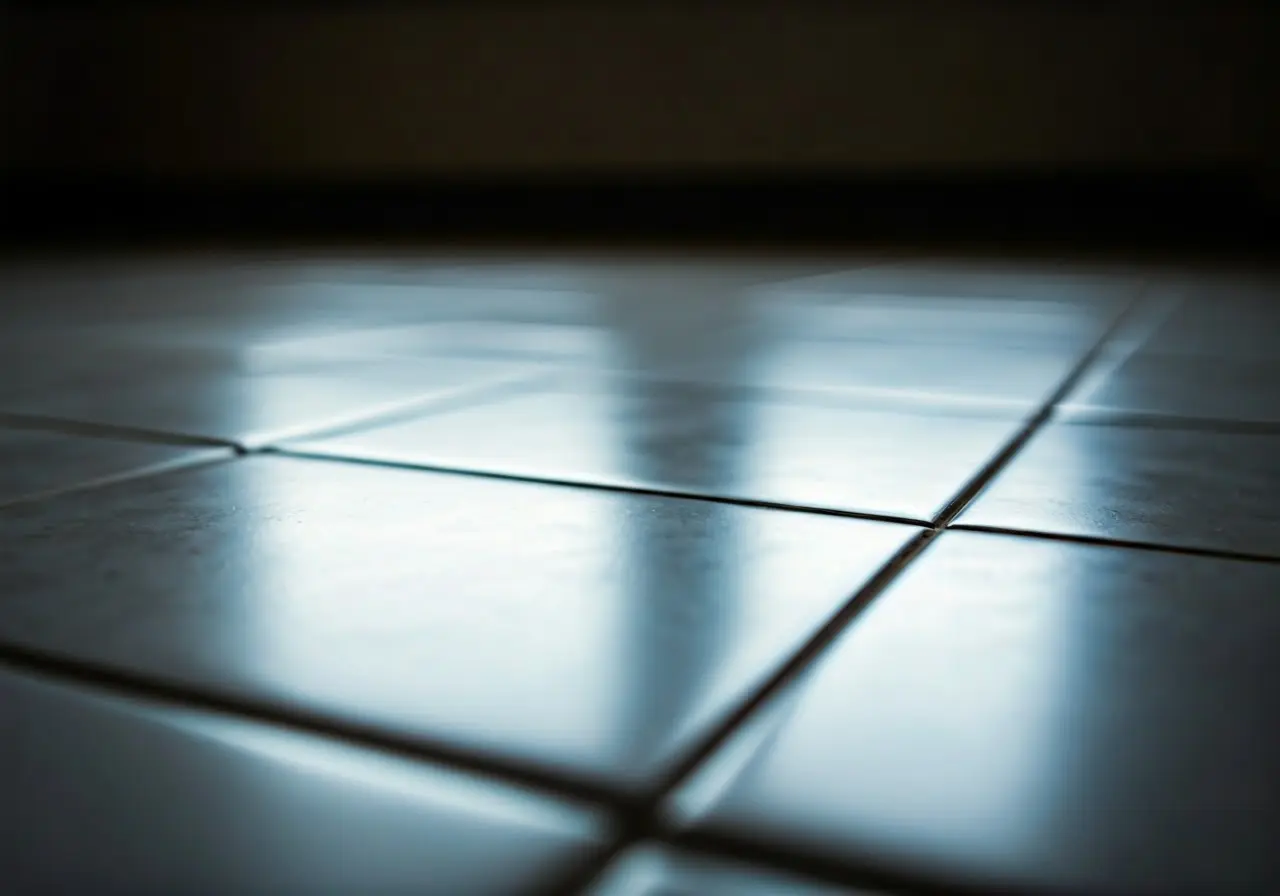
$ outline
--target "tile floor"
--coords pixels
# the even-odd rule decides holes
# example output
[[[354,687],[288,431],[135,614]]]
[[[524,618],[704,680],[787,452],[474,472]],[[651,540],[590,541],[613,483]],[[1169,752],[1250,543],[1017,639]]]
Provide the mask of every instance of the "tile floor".
[[[1280,302],[1268,277],[1075,264],[837,258],[292,254],[45,260],[0,269],[0,892],[383,893],[629,896],[900,893],[1273,893],[1280,887],[1280,355]]]

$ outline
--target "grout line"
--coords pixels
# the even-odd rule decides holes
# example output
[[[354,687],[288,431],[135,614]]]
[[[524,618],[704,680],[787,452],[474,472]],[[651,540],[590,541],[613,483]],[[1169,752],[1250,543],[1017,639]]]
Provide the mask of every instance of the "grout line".
[[[1117,316],[1106,330],[1059,384],[1035,414],[1030,417],[1004,447],[982,467],[948,503],[933,521],[938,529],[946,529],[1007,465],[1045,423],[1052,417],[1054,410],[1079,383],[1102,356],[1110,343],[1124,328],[1143,303],[1143,295],[1134,298]]]
[[[635,810],[615,843],[587,871],[563,887],[562,893],[584,893],[620,855],[651,835],[662,824],[661,803],[737,732],[746,719],[797,679],[854,620],[856,616],[938,537],[1051,415],[1055,406],[1073,389],[1142,303],[1141,288],[1035,413],[998,454],[986,463],[942,510],[929,529],[923,531],[896,552],[866,584],[765,683],[719,725]],[[954,892],[955,888],[939,885],[918,892]]]
[[[0,509],[48,500],[64,495],[97,489],[120,483],[133,481],[177,470],[202,467],[232,461],[240,454],[228,447],[217,448],[208,448],[196,454],[189,454],[158,463],[31,493],[0,501]]]
[[[56,433],[86,437],[158,444],[225,448],[244,455],[270,449],[278,442],[295,439],[331,437],[416,417],[439,410],[446,410],[532,386],[550,378],[547,372],[530,372],[468,384],[383,404],[368,410],[355,412],[314,428],[305,425],[272,434],[260,444],[257,439],[242,439],[181,433],[167,430],[119,424],[90,422],[48,415],[0,411],[0,428]]]
[[[262,440],[250,440],[243,445],[245,451],[252,452],[275,449],[290,441],[332,438],[392,424],[489,400],[534,387],[552,377],[547,371],[531,368],[529,372],[511,375],[417,395],[410,398],[389,402],[312,427],[302,426],[275,433]]]
[[[1062,533],[988,525],[962,523],[951,526],[950,531],[964,531],[983,534],[1034,539],[1044,541],[1062,542],[1126,550],[1138,550],[1158,553],[1280,565],[1280,556],[1257,553],[1183,545],[1175,545],[1152,542],[1067,533]]]
[[[0,411],[0,427],[14,429],[58,433],[93,438],[174,445],[225,448],[240,451],[241,447],[235,440],[221,438],[183,434],[148,428],[116,424],[84,422],[72,419],[45,415]]]
[[[618,486],[416,464],[397,463],[281,449],[269,444],[249,448],[237,443],[134,429],[20,415],[69,432],[83,426],[94,435],[125,433],[135,439],[221,447],[240,454],[259,453],[411,469],[700,500],[754,507],[825,514],[932,528],[916,534],[794,654],[728,718],[636,809],[642,823],[635,830],[651,830],[655,808],[741,727],[741,723],[806,670],[869,604],[937,537],[1028,440],[1099,355],[1118,325],[1137,304],[1133,301],[1001,453],[987,463],[939,515],[937,523],[898,517],[632,486]],[[255,701],[209,695],[89,663],[0,644],[0,663],[99,688],[117,689],[163,701],[242,717],[379,750],[495,776],[553,793],[597,801],[626,811],[629,800],[608,789],[493,760],[446,746],[422,745],[363,726],[336,722],[305,710],[276,707]],[[530,374],[466,391],[415,399],[310,433],[310,437],[331,436],[448,408],[454,399],[474,400],[540,379]],[[918,880],[897,879],[888,871],[879,877],[902,892],[940,892]],[[174,462],[92,482],[94,486],[187,464]],[[598,871],[639,838],[626,833],[602,861]],[[1056,539],[1050,534],[955,526],[960,529]],[[1099,543],[1188,553],[1196,551],[1135,543],[1131,545],[1102,539]],[[786,869],[796,862],[779,851],[779,861],[763,860]],[[727,853],[744,848],[727,845],[720,850]],[[848,876],[838,878],[848,886]],[[957,892],[953,883],[946,892]]]
[[[665,373],[615,368],[557,365],[555,369],[559,374],[603,380],[612,385],[654,384],[687,386],[722,393],[732,401],[746,401],[804,407],[882,413],[1005,420],[1020,417],[1039,405],[1034,401],[1015,398],[981,397],[941,392],[931,393],[914,389],[881,387],[865,385],[801,385],[721,378],[714,374],[701,374],[688,370]],[[846,340],[836,344],[853,345],[856,340]],[[886,341],[884,345],[898,344]]]
[[[1145,348],[1159,330],[1186,302],[1186,287],[1161,286],[1157,280],[1146,278],[1140,281],[1139,292],[1113,323],[1114,332],[1109,342],[1105,355],[1095,367],[1094,375],[1108,376]]]
[[[920,532],[895,552],[867,582],[761,685],[724,719],[631,810],[630,816],[623,819],[624,827],[616,842],[589,868],[561,887],[563,893],[583,893],[625,851],[650,836],[663,825],[660,812],[663,802],[690,777],[738,731],[746,720],[798,678],[852,622],[863,609],[884,591],[903,569],[919,556],[939,534],[941,530],[927,529]]]
[[[555,797],[595,804],[616,812],[631,801],[625,792],[581,778],[558,775],[530,764],[488,757],[480,753],[428,739],[396,735],[378,727],[343,720],[301,706],[196,688],[93,660],[83,659],[0,641],[0,668],[38,676],[67,685],[146,701],[165,706],[229,716],[332,741],[363,750],[370,750],[438,767],[498,779]]]
[[[741,863],[749,868],[756,867],[838,886],[853,891],[899,896],[1001,896],[1026,893],[1025,888],[991,882],[975,883],[942,876],[896,871],[890,864],[880,865],[874,861],[849,863],[836,862],[766,842],[701,831],[660,833],[650,838],[657,842],[689,853]]]
[[[634,484],[581,480],[540,475],[461,467],[444,464],[389,460],[326,452],[322,450],[270,446],[253,452],[310,461],[328,462],[461,476],[635,495],[693,500],[726,505],[812,514],[927,528],[932,526],[931,521],[898,515],[829,508],[756,499],[718,495],[713,493],[671,489]]]
[[[779,668],[742,704],[723,721],[688,757],[666,776],[653,795],[653,803],[658,803],[693,773],[720,745],[737,731],[743,721],[803,672],[848,626],[861,611],[889,586],[901,571],[917,558],[939,534],[940,530],[927,529],[918,533],[901,547]]]

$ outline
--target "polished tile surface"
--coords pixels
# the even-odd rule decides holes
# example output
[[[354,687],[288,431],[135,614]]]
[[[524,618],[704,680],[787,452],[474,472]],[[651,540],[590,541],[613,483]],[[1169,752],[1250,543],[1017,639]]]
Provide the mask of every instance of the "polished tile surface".
[[[1207,358],[1274,358],[1280,343],[1280,305],[1276,304],[1274,287],[1247,278],[1199,277],[1177,291],[1180,299],[1150,336],[1148,348],[1161,354]]]
[[[1058,892],[1091,895],[1280,893],[1279,828],[1280,543],[1273,441],[1280,438],[1279,279],[1257,271],[1103,262],[838,254],[300,249],[5,259],[0,281],[0,892],[432,893],[549,896]]]
[[[1203,420],[1280,424],[1280,361],[1275,357],[1213,357],[1160,353],[1143,349],[1137,352],[1095,385],[1070,398],[1071,405],[1114,412]]]
[[[616,860],[588,892],[586,896],[875,896],[871,892],[832,885],[762,868],[670,849],[647,846],[630,851]]]
[[[131,349],[113,344],[77,352],[66,364],[45,362],[18,372],[0,393],[0,410],[253,445],[274,437],[340,424],[405,405],[520,376],[526,370],[514,364],[457,359],[398,361],[362,358],[331,358],[319,353]]]
[[[0,885],[12,894],[76,893],[399,894],[530,894],[571,872],[603,840],[600,818],[594,813],[499,784],[248,722],[79,690],[11,673],[0,666]]]
[[[1270,892],[1280,879],[1273,834],[1280,822],[1280,792],[1272,784],[1280,773],[1280,722],[1271,685],[1280,673],[1280,566],[968,533],[947,533],[853,624],[774,712],[773,727],[754,742],[755,752],[721,790],[701,797],[711,803],[696,824],[751,840],[770,841],[830,862],[923,872],[980,885],[1058,892]]]
[[[927,520],[935,517],[970,478],[1016,434],[1022,422],[1016,414],[890,402],[860,403],[844,398],[769,393],[695,383],[636,378],[616,378],[587,382],[578,377],[394,424],[284,446],[296,451],[607,485],[629,486]]]
[[[1102,411],[1114,414],[1163,417],[1232,423],[1280,424],[1280,362],[1277,358],[1280,286],[1242,279],[1193,277],[1182,283],[1162,284],[1151,291],[1151,314],[1139,340],[1109,368],[1094,370],[1067,400],[1073,409]]]
[[[162,444],[89,437],[55,432],[0,428],[0,505],[109,478],[136,474],[174,464],[221,456],[221,451]]]
[[[749,362],[726,372],[717,367],[691,367],[689,377],[743,383],[766,388],[829,391],[857,396],[896,397],[917,401],[1003,406],[1018,409],[1036,408],[1065,380],[1084,353],[1051,347],[1037,350],[1007,349],[997,345],[943,345],[842,340],[822,341],[791,341],[754,351]]]
[[[762,287],[756,292],[767,327],[793,341],[833,340],[948,347],[998,347],[1008,350],[1076,351],[1086,349],[1096,341],[1124,304],[1123,296],[1092,297],[1093,292],[1075,288],[1070,295],[1027,295],[1025,282],[1013,288],[1012,296],[980,285],[967,290],[949,278],[907,290],[899,278],[873,277],[874,268],[851,275],[809,278],[787,284]]]
[[[623,787],[647,783],[688,749],[831,616],[916,529],[905,526],[688,501],[266,456],[73,494],[0,514],[0,641],[121,667],[198,687],[311,709],[414,738],[441,742]]]
[[[1219,432],[1158,427],[1055,424],[1042,429],[957,522],[967,524],[1280,557],[1280,433]]]

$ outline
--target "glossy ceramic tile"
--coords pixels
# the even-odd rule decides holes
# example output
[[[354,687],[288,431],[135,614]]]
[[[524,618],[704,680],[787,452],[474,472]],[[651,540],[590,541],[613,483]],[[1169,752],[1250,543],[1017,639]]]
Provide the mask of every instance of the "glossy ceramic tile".
[[[1249,434],[1154,427],[1140,428],[1062,424],[1052,424],[1038,433],[960,519],[959,523],[1280,556],[1280,434]]]
[[[436,286],[402,287],[415,302],[432,309],[430,319],[414,324],[346,328],[287,341],[281,340],[259,348],[320,352],[329,357],[349,355],[412,358],[437,356],[490,357],[590,369],[675,374],[699,365],[732,370],[739,358],[751,356],[762,336],[757,313],[742,284],[694,270],[683,271],[584,276],[577,291],[533,288]]]
[[[602,840],[600,819],[591,813],[488,781],[230,718],[150,705],[22,677],[0,668],[0,885],[7,894],[146,893],[328,894],[355,893],[491,894],[495,896],[537,892],[584,861]]]
[[[0,428],[0,504],[112,477],[127,475],[199,458],[220,456],[222,452],[215,450],[196,450],[179,446],[140,442],[129,442],[55,433]]]
[[[1152,334],[1147,345],[1150,350],[1160,353],[1227,359],[1238,358],[1275,358],[1280,343],[1280,282],[1225,280],[1194,280],[1182,288],[1183,299]]]
[[[916,531],[913,527],[680,500],[261,455],[0,511],[0,641],[97,662],[227,695],[296,706],[393,733],[620,789],[650,783],[801,646]]]
[[[1218,356],[1159,353],[1143,348],[1128,358],[1115,369],[1082,384],[1080,391],[1068,398],[1073,408],[1092,409],[1184,418],[1277,424],[1280,420],[1280,361],[1276,357]]]
[[[57,337],[76,329],[126,341],[195,347],[244,348],[315,339],[373,346],[400,352],[466,352],[469,347],[450,343],[449,326],[476,325],[477,330],[466,334],[474,349],[537,348],[519,329],[566,326],[597,328],[607,340],[611,330],[679,320],[685,327],[700,326],[709,337],[749,308],[748,291],[757,286],[858,263],[846,257],[838,261],[695,257],[681,261],[663,257],[588,256],[509,259],[459,253],[455,256],[329,259],[229,257],[221,261],[193,259],[93,267],[77,272],[57,268],[0,280],[0,301],[21,306],[23,324]],[[62,307],[61,319],[40,313],[41,307]],[[501,331],[511,327],[519,338],[509,340]]]
[[[0,264],[0,412],[24,431],[0,432],[0,573],[0,852],[0,892],[475,893],[852,896],[869,880],[902,892],[1208,893],[1280,891],[1277,701],[1280,565],[956,530],[938,535],[788,689],[747,716],[677,793],[677,817],[638,818],[615,797],[651,797],[914,536],[968,485],[1099,347],[1080,387],[969,506],[961,524],[1280,557],[1271,425],[1280,425],[1275,288],[1258,278],[1052,263],[651,253],[450,251],[214,252]],[[182,694],[396,742],[421,755],[548,788],[544,795],[265,726],[20,677],[55,662],[90,664]],[[162,471],[197,456],[138,430],[278,449]],[[621,813],[667,839],[627,850],[585,892],[577,888],[618,834]],[[60,416],[62,432],[111,431],[113,440],[35,432]],[[551,793],[595,795],[598,814]],[[840,512],[897,518],[902,524],[842,518]]]
[[[838,296],[898,296],[908,300],[1017,303],[1028,310],[1063,303],[1104,313],[1106,307],[1127,302],[1151,274],[1128,269],[1086,270],[1080,263],[1044,261],[1022,264],[999,260],[932,259],[884,259],[857,267],[850,265],[793,279],[781,285],[782,289]]]
[[[278,352],[229,352],[164,349],[133,349],[114,344],[85,346],[83,350],[23,369],[0,390],[0,410],[251,444],[275,436],[328,426],[388,409],[520,376],[527,371],[522,365],[462,360],[385,361]]]
[[[1279,674],[1280,566],[968,533],[947,533],[861,615],[793,692],[762,718],[752,754],[720,790],[712,785],[742,754],[729,749],[684,798],[689,806],[703,805],[699,827],[839,863],[1023,892],[1191,893],[1274,892],[1280,885],[1280,858],[1273,845],[1280,818],[1280,791],[1269,784],[1280,774],[1280,724],[1272,684]]]
[[[967,296],[948,295],[943,287],[936,296],[905,294],[885,284],[880,292],[850,287],[833,291],[812,280],[761,288],[755,295],[770,332],[798,342],[840,340],[884,342],[897,344],[1035,350],[1079,350],[1095,343],[1123,305],[1122,301],[1085,303],[1059,298],[996,298],[981,295]]]
[[[898,342],[828,340],[783,342],[763,347],[730,370],[720,365],[701,365],[690,368],[689,377],[740,383],[769,388],[851,392],[853,397],[868,394],[942,403],[991,404],[1031,410],[1044,403],[1073,370],[1086,353],[1084,348],[1007,349],[990,345],[938,345]]]
[[[414,300],[438,309],[435,319],[419,324],[338,331],[315,338],[330,351],[413,357],[428,354],[500,356],[618,371],[735,382],[772,382],[816,388],[887,389],[1025,402],[1039,400],[1103,330],[1123,303],[1112,296],[1106,301],[1086,301],[1073,297],[1007,298],[973,295],[919,296],[869,293],[852,281],[837,288],[822,277],[766,281],[768,269],[648,265],[581,272],[572,289],[540,287],[536,279],[521,286],[418,285]],[[832,340],[850,343],[833,352]]]
[[[873,896],[872,892],[831,885],[768,869],[661,847],[641,847],[630,851],[616,861],[588,891],[587,896]]]
[[[482,470],[576,482],[630,486],[930,520],[1017,431],[1021,422],[1016,414],[952,411],[907,403],[854,404],[846,399],[778,395],[685,382],[627,378],[563,381],[557,386],[523,391],[390,425],[292,444],[296,450],[470,470]]]

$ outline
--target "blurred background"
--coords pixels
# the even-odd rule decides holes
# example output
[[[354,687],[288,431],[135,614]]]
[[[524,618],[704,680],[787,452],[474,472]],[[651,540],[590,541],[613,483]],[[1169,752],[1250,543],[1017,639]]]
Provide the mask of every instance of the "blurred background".
[[[8,4],[1,14],[0,162],[10,199],[33,198],[16,222],[21,230],[112,231],[135,226],[170,235],[177,225],[208,230],[274,225],[363,231],[450,228],[596,233],[602,228],[652,232],[747,230],[812,235],[1084,238],[1103,229],[1168,241],[1176,235],[1238,243],[1275,210],[1277,160],[1277,9],[1247,0],[1108,0],[1104,2],[981,0],[622,0],[316,3],[289,1],[253,4],[101,3]]]

